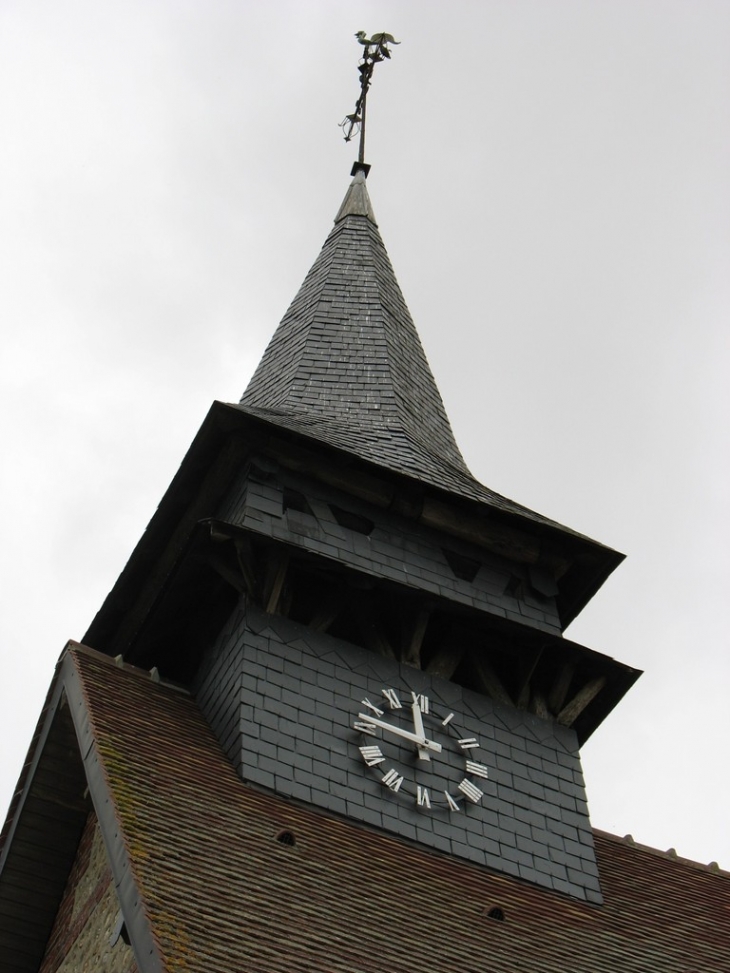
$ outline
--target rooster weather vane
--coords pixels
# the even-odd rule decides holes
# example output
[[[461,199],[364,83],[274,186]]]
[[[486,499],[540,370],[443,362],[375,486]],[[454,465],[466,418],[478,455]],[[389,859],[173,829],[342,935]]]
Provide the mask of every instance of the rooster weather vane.
[[[350,142],[359,131],[360,138],[359,142],[358,163],[364,163],[366,108],[367,93],[370,87],[374,66],[379,62],[392,57],[388,44],[399,44],[391,34],[383,32],[374,34],[369,39],[364,31],[358,31],[355,35],[358,41],[364,48],[358,67],[360,78],[360,94],[356,103],[354,112],[346,116],[339,126],[343,129],[345,142]]]

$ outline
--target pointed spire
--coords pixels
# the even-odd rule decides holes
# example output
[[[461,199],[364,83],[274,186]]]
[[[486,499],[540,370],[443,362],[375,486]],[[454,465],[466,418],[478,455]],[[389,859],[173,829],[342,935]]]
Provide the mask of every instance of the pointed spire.
[[[335,219],[335,225],[347,216],[366,216],[377,228],[377,223],[365,182],[368,173],[362,164],[354,163],[352,175],[354,176]]]
[[[449,489],[466,480],[474,484],[457,446],[436,384],[383,244],[366,187],[364,167],[355,166],[355,174],[322,250],[274,335],[242,399],[241,407],[275,422],[344,449],[368,461]]]

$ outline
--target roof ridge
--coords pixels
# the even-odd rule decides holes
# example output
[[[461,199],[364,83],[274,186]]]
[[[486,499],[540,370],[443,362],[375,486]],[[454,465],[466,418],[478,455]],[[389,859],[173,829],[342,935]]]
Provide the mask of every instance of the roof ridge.
[[[593,827],[593,834],[609,841],[645,852],[660,858],[726,878],[730,878],[730,871],[720,867],[716,860],[709,863],[704,863],[678,855],[676,849],[672,848],[663,850],[636,841],[630,833],[622,837]]]

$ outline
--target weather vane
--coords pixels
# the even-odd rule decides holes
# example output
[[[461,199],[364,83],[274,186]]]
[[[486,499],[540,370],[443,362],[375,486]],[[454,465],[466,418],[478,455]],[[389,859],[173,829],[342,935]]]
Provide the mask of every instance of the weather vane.
[[[388,44],[399,44],[391,34],[383,32],[374,34],[369,39],[364,31],[358,31],[355,35],[359,43],[363,46],[364,50],[358,66],[360,77],[360,94],[356,103],[354,112],[346,116],[339,126],[343,129],[345,142],[349,142],[359,132],[359,142],[358,163],[364,164],[366,109],[366,100],[375,64],[391,57]]]

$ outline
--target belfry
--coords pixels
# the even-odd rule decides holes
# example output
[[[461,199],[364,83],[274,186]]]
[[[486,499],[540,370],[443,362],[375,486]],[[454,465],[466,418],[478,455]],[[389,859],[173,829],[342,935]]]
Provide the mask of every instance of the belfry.
[[[366,180],[369,167],[358,162],[330,234],[279,326],[239,404],[214,403],[143,536],[80,643],[70,642],[61,656],[0,841],[0,968],[11,973],[107,969],[120,973],[423,969],[505,971],[730,970],[730,877],[591,829],[579,750],[636,681],[639,672],[562,634],[622,559],[621,554],[490,490],[473,478],[462,457],[380,234]]]

